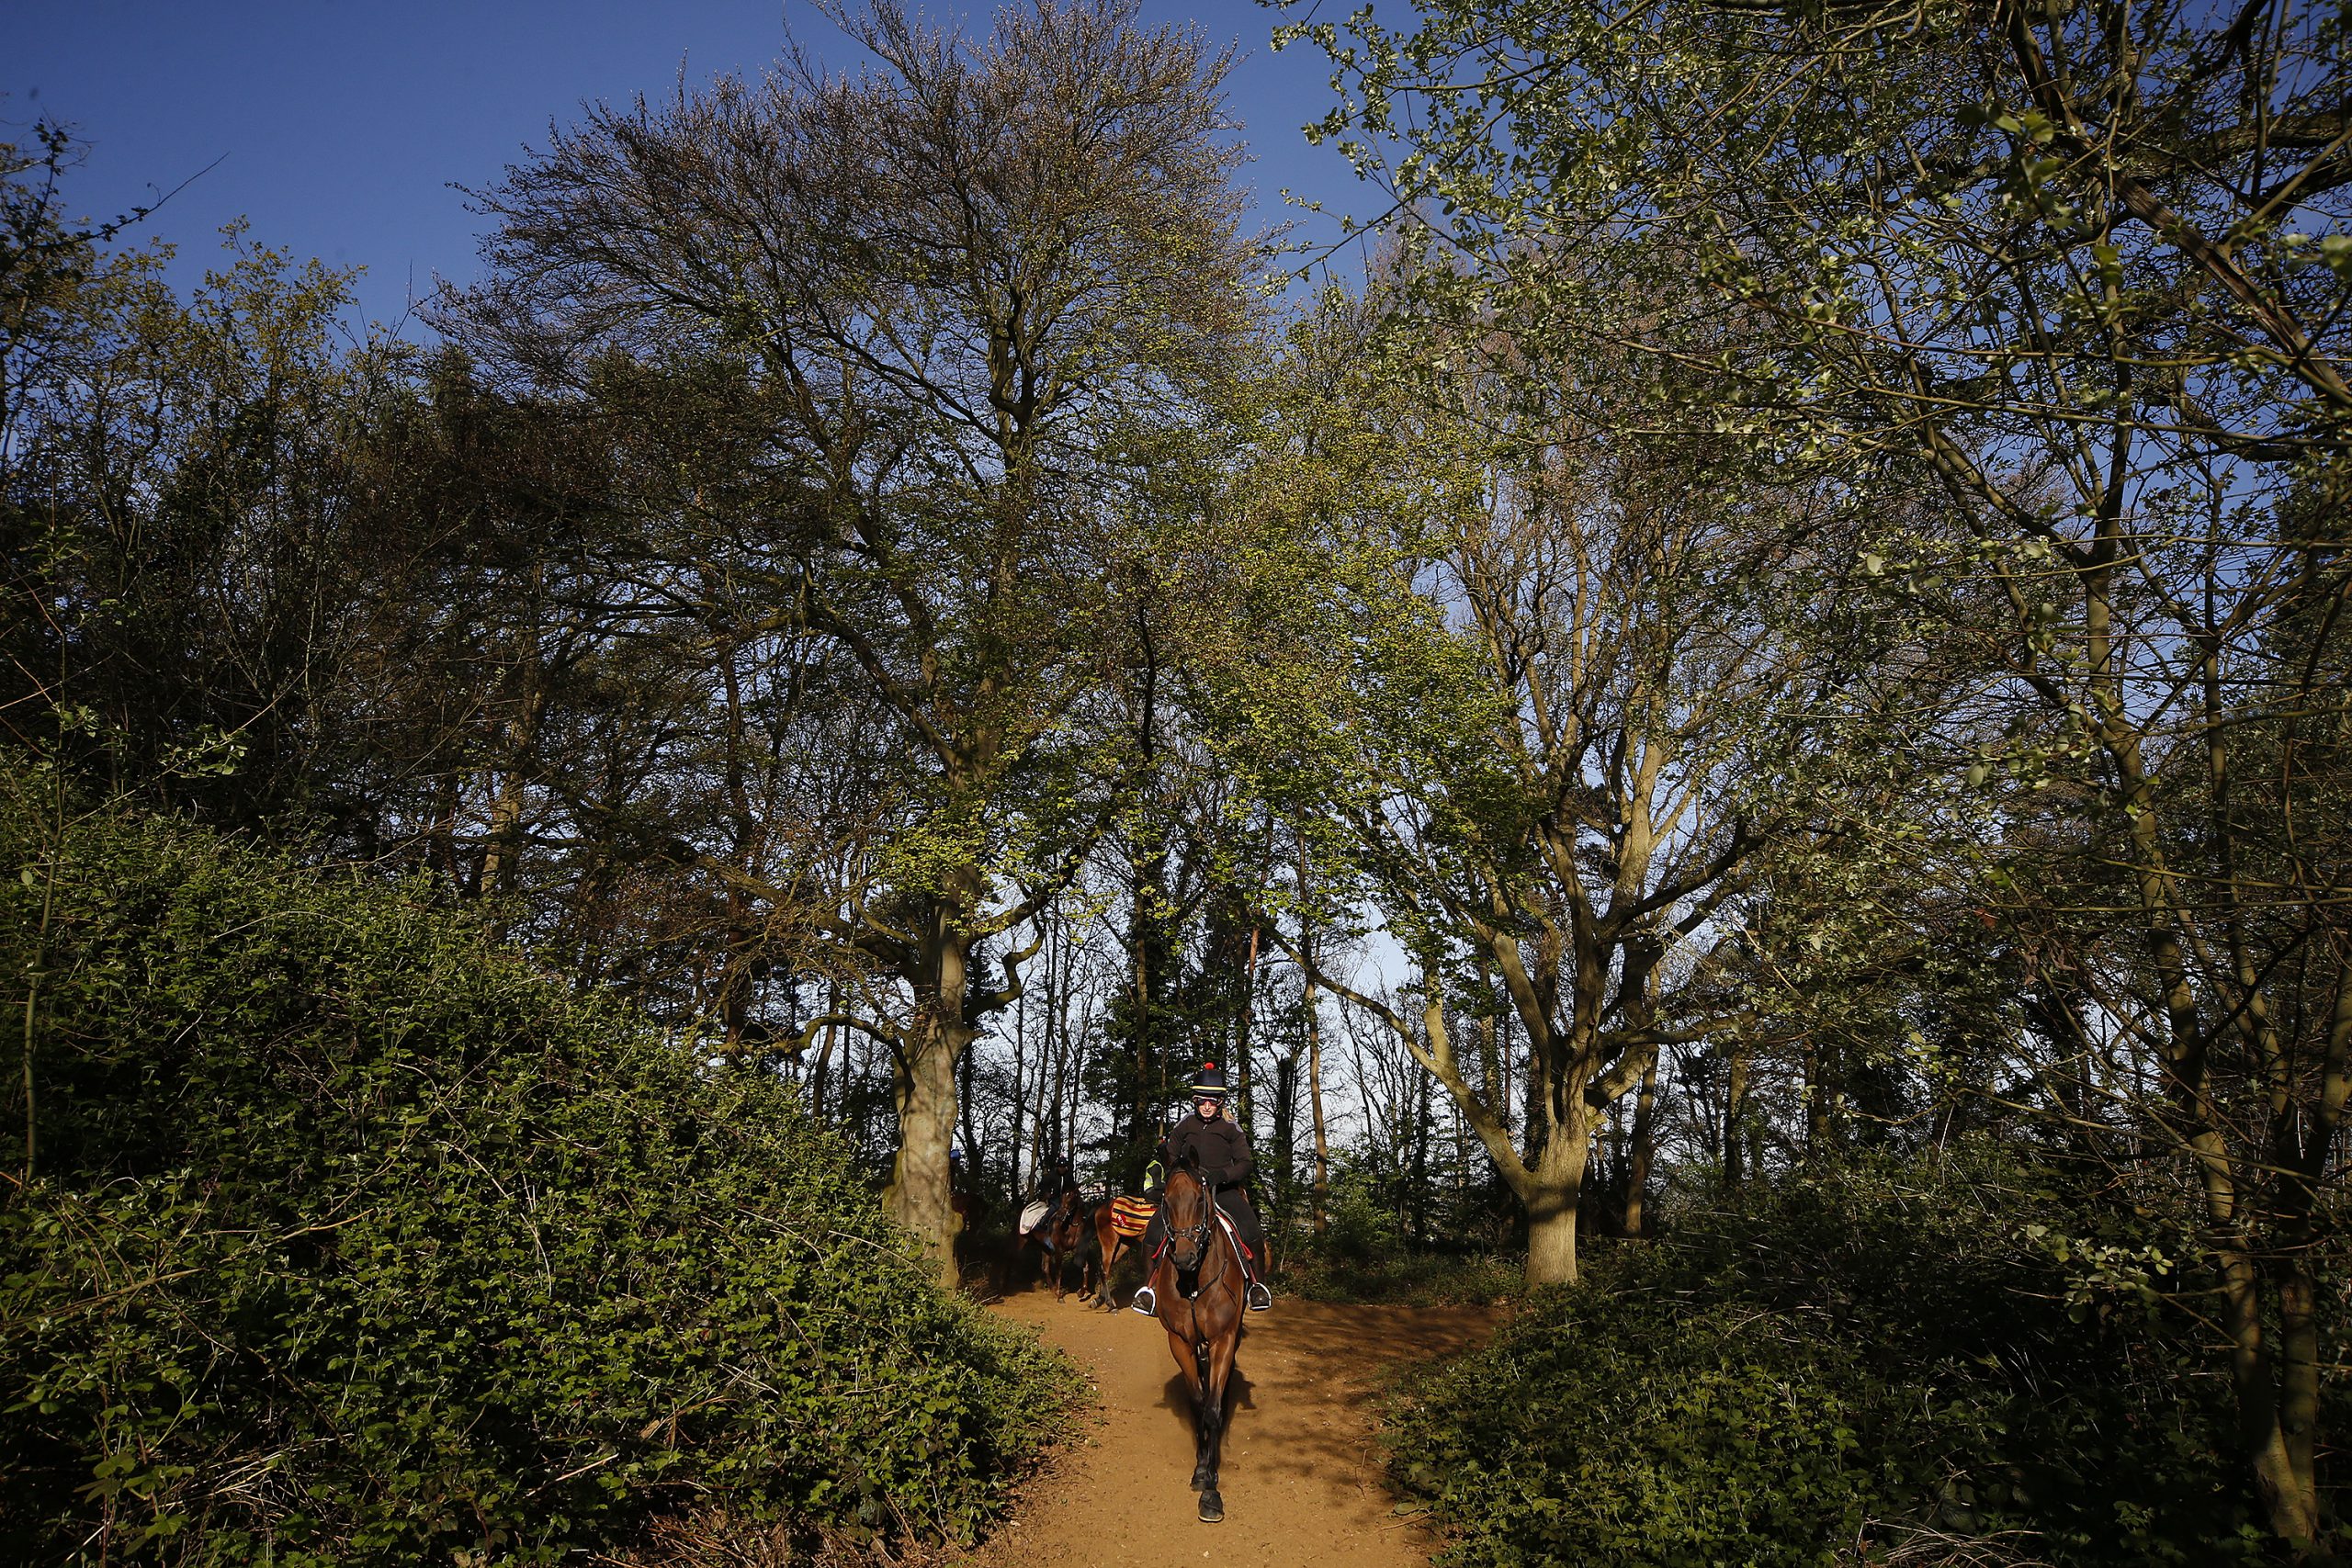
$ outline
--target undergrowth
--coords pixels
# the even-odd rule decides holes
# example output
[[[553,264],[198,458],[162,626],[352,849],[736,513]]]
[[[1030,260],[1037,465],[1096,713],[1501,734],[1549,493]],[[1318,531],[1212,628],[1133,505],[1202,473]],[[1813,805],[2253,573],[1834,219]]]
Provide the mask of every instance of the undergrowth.
[[[41,976],[32,1017],[33,1150],[20,1087],[0,1135],[0,1167],[17,1174],[0,1222],[0,1551],[6,1562],[322,1564],[544,1562],[623,1549],[655,1519],[715,1506],[793,1539],[970,1540],[1062,1411],[1053,1353],[936,1288],[838,1145],[766,1074],[713,1067],[637,1017],[538,973],[475,922],[434,908],[426,890],[319,874],[171,822],[90,816],[57,837],[15,790],[0,790],[0,946],[10,976]]]
[[[1450,1253],[1431,1251],[1351,1257],[1305,1250],[1287,1261],[1280,1283],[1285,1292],[1307,1299],[1340,1304],[1487,1305],[1511,1300],[1523,1292],[1524,1260],[1506,1255]]]
[[[1976,1157],[1816,1170],[1782,1190],[1750,1190],[1683,1213],[1657,1243],[1603,1249],[1579,1286],[1534,1295],[1486,1348],[1409,1379],[1390,1427],[1392,1473],[1452,1535],[1443,1562],[1464,1568],[1577,1562],[1602,1568],[1896,1562],[1921,1563],[2203,1564],[2259,1559],[2269,1548],[2231,1453],[2231,1415],[2206,1347],[2140,1280],[2099,1280],[2066,1262],[2086,1253],[2059,1238],[2096,1236],[2115,1222],[2064,1201],[2041,1173]]]

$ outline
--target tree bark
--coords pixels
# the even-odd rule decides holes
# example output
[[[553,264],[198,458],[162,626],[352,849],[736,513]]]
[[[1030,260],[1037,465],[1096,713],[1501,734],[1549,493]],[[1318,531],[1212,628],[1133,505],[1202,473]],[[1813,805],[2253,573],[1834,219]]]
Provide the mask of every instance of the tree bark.
[[[1575,1284],[1578,1279],[1577,1224],[1590,1141],[1590,1120],[1586,1114],[1573,1112],[1547,1137],[1542,1156],[1531,1169],[1521,1196],[1528,1217],[1529,1245],[1525,1279],[1530,1288]]]
[[[1802,1044],[1805,1122],[1805,1151],[1808,1158],[1820,1158],[1828,1152],[1831,1136],[1829,1114],[1832,1092],[1823,1077],[1821,1048],[1814,1036],[1808,1032]]]
[[[958,1282],[952,1246],[959,1224],[951,1204],[949,1153],[957,1123],[956,1065],[971,1036],[966,1029],[935,1016],[925,1020],[903,1050],[894,1077],[899,1139],[886,1200],[892,1215],[925,1245],[941,1287],[953,1290]]]
[[[829,1074],[841,1027],[838,1023],[828,1022],[825,1027],[823,1040],[810,1081],[810,1109],[812,1115],[821,1118],[824,1113]],[[839,1012],[838,988],[834,987],[829,993],[829,1012]]]
[[[1643,1235],[1645,1221],[1645,1190],[1651,1172],[1655,1145],[1655,1099],[1658,1063],[1654,1052],[1643,1073],[1635,1109],[1623,1227],[1628,1236]]]
[[[959,1281],[953,1250],[960,1222],[953,1210],[950,1152],[958,1126],[958,1069],[978,1032],[968,1021],[970,952],[976,940],[964,927],[964,910],[978,907],[982,879],[978,868],[967,868],[950,876],[927,912],[914,988],[918,1011],[898,1036],[894,1050],[894,1095],[899,1137],[885,1201],[895,1218],[922,1242],[944,1288],[954,1289]]]
[[[1315,1165],[1310,1194],[1311,1220],[1314,1234],[1319,1240],[1328,1234],[1328,1206],[1329,1192],[1329,1155],[1323,1089],[1322,1040],[1319,1023],[1319,1000],[1311,976],[1306,986],[1308,1089],[1311,1110]]]

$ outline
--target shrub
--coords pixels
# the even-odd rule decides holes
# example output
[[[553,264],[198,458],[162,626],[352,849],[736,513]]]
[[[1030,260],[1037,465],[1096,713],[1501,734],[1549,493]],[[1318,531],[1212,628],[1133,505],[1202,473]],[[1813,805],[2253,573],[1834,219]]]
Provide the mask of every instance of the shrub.
[[[1523,1258],[1478,1250],[1459,1242],[1440,1247],[1416,1244],[1393,1206],[1381,1201],[1377,1174],[1344,1155],[1335,1160],[1326,1208],[1326,1233],[1318,1238],[1306,1233],[1303,1224],[1282,1258],[1282,1288],[1289,1293],[1337,1303],[1487,1304],[1508,1299],[1519,1292],[1523,1277]]]
[[[47,874],[57,874],[33,1059],[38,1174],[0,1215],[0,1559],[232,1562],[533,1562],[626,1540],[656,1513],[695,1502],[809,1529],[968,1540],[1057,1412],[1047,1353],[934,1289],[832,1139],[767,1075],[707,1068],[635,1016],[540,975],[469,920],[433,908],[424,891],[339,881],[167,822],[95,818],[46,843],[17,799],[0,792],[7,973],[34,968]],[[21,1096],[0,1159],[24,1165]]]
[[[2061,1563],[2218,1562],[2259,1555],[2259,1532],[2230,1464],[2230,1416],[2197,1348],[2145,1311],[2096,1312],[2038,1235],[2081,1235],[2093,1222],[2015,1170],[1981,1161],[1824,1170],[1692,1213],[1658,1244],[1608,1248],[1579,1287],[1538,1295],[1487,1347],[1411,1382],[1391,1431],[1393,1472],[1455,1535],[1447,1561],[1459,1564],[1815,1564],[1896,1546],[1925,1561],[1928,1541],[1948,1540],[1961,1561],[1996,1562],[2010,1551]]]
[[[1284,1292],[1308,1299],[1344,1304],[1376,1303],[1421,1306],[1489,1304],[1507,1301],[1519,1294],[1523,1287],[1524,1259],[1507,1256],[1448,1251],[1396,1252],[1368,1256],[1337,1256],[1309,1247],[1300,1247],[1284,1264],[1282,1284]]]

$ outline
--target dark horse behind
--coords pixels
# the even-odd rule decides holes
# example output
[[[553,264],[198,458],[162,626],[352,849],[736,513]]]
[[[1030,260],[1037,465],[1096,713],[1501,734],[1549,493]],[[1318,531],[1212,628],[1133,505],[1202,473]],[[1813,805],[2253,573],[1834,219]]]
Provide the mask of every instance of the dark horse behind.
[[[1089,1273],[1082,1245],[1091,1238],[1092,1213],[1077,1190],[1069,1188],[1054,1199],[1052,1208],[1035,1228],[1018,1237],[1011,1262],[1016,1262],[1033,1245],[1040,1250],[1040,1273],[1049,1275],[1057,1302],[1063,1301],[1067,1289],[1066,1268],[1072,1260],[1080,1264],[1080,1294],[1084,1295]]]

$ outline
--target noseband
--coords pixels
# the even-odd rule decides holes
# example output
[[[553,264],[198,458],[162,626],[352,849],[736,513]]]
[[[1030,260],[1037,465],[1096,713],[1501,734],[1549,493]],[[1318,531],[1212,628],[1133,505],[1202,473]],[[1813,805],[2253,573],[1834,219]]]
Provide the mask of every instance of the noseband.
[[[1180,1282],[1189,1274],[1196,1281],[1201,1269],[1208,1260],[1212,1232],[1216,1223],[1217,1211],[1215,1188],[1203,1180],[1200,1185],[1204,1203],[1203,1217],[1198,1223],[1188,1226],[1179,1226],[1168,1213],[1168,1205],[1163,1198],[1163,1222],[1167,1235],[1170,1264],[1175,1268]],[[1194,1262],[1189,1269],[1176,1261],[1176,1248],[1180,1240],[1190,1245],[1195,1255]],[[1197,1293],[1195,1290],[1184,1292],[1188,1299]]]

